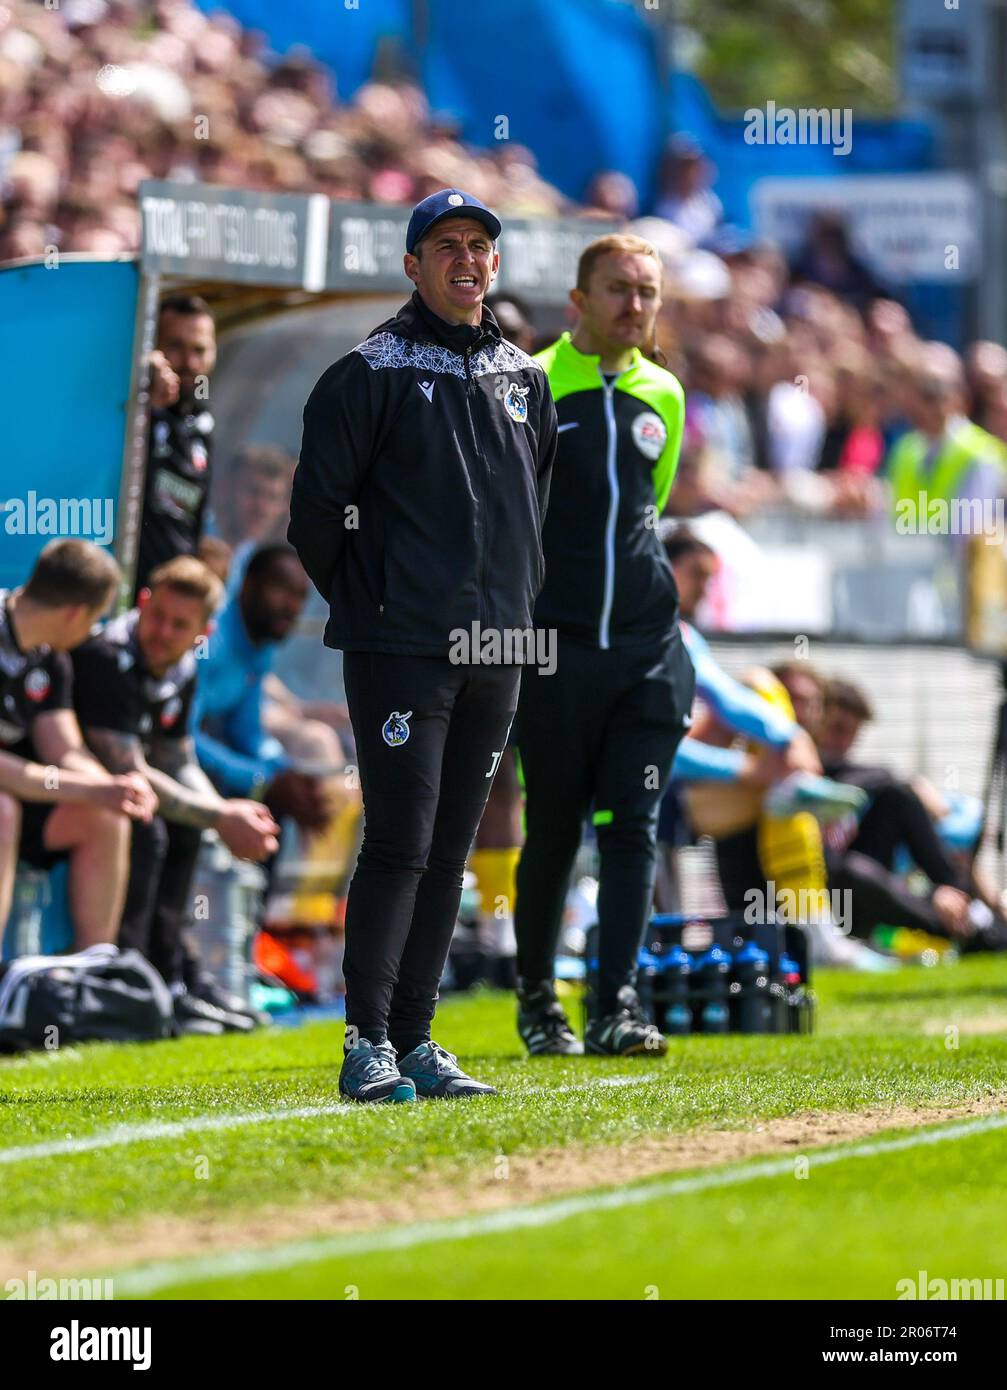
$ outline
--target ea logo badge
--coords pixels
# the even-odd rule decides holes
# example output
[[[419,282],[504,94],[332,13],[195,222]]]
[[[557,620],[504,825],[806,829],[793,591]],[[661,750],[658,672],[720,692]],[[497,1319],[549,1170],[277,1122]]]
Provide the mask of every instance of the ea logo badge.
[[[464,199],[462,195],[455,193],[448,195],[447,202],[452,206],[459,206],[464,203]]]
[[[528,414],[527,396],[531,387],[521,387],[512,382],[504,398],[504,407],[511,418],[519,423],[526,423]]]
[[[408,740],[411,731],[407,722],[412,714],[412,710],[403,714],[396,711],[391,713],[382,728],[382,736],[385,742],[391,747],[396,747],[402,745]]]
[[[165,703],[160,712],[160,723],[162,728],[169,729],[176,723],[181,709],[181,700],[178,696],[174,696]]]
[[[646,458],[655,461],[660,457],[667,441],[667,430],[663,421],[657,414],[650,412],[643,412],[634,419],[632,426],[632,434],[636,446]]]
[[[27,673],[24,683],[25,695],[34,702],[41,702],[49,692],[51,683],[48,674],[42,669],[37,668]]]

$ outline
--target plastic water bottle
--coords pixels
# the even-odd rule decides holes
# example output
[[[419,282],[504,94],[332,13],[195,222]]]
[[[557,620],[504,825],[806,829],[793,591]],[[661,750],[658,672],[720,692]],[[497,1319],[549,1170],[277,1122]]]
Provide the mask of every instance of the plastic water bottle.
[[[695,986],[692,996],[693,1027],[695,1031],[711,1034],[728,1033],[730,1025],[730,1014],[728,1002],[728,983],[731,967],[731,956],[715,943],[696,960],[692,976]]]
[[[676,1036],[686,1035],[692,1031],[692,1012],[689,1001],[692,960],[689,954],[678,944],[669,947],[662,959],[661,981],[662,989],[662,1010],[660,1024],[666,1034]]]
[[[794,1033],[810,1033],[813,1027],[814,997],[806,988],[797,962],[784,952],[780,954],[778,969],[779,977],[785,993],[787,1025],[786,1031]]]
[[[790,1006],[789,997],[794,984],[799,982],[800,976],[796,962],[782,950],[777,959],[776,968],[772,975],[769,987],[772,1014],[771,1029],[774,1033],[786,1033],[790,1031]]]
[[[771,1031],[772,1013],[769,985],[770,962],[768,954],[753,941],[749,941],[738,950],[734,958],[734,978],[730,986],[735,1007],[736,1030],[742,1033],[767,1033]]]

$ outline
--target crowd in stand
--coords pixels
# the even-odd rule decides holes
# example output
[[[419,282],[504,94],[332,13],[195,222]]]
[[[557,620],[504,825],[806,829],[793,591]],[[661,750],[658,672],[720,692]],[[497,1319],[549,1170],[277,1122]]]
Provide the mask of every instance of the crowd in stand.
[[[407,81],[369,82],[343,103],[330,74],[305,51],[271,56],[262,37],[221,12],[205,15],[186,0],[66,0],[56,10],[12,0],[0,12],[0,262],[61,251],[112,255],[136,251],[140,235],[136,190],[144,178],[163,178],[410,205],[442,186],[462,186],[504,215],[605,217],[632,227],[659,247],[667,276],[659,346],[687,389],[688,419],[673,510],[689,517],[717,507],[741,518],[777,504],[813,514],[846,517],[884,512],[894,441],[915,429],[926,436],[915,453],[941,452],[966,419],[981,431],[960,442],[974,468],[961,485],[968,497],[1000,497],[1007,488],[1007,350],[993,342],[974,342],[962,358],[946,345],[921,341],[903,305],[855,252],[840,218],[820,214],[793,259],[725,225],[709,162],[689,137],[674,137],[661,164],[653,216],[641,218],[638,189],[619,171],[600,170],[576,205],[540,177],[532,150],[505,140],[479,150],[462,143],[456,121],[431,110],[421,88]]]

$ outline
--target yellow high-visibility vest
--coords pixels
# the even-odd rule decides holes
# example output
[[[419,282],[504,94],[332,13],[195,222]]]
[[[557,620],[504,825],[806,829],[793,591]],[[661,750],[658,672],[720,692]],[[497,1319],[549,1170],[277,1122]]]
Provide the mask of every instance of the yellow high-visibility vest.
[[[944,440],[931,467],[925,467],[930,445],[930,439],[920,431],[912,431],[900,437],[891,448],[888,458],[888,475],[892,490],[893,506],[904,516],[915,516],[920,494],[925,493],[928,502],[937,500],[949,503],[961,495],[965,477],[977,462],[987,462],[999,466],[1007,485],[1007,446],[973,422],[965,420],[959,423]]]

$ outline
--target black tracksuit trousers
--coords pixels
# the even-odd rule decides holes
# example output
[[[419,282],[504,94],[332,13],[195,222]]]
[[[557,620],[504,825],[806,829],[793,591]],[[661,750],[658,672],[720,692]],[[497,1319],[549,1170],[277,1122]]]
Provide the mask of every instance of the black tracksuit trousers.
[[[193,908],[191,892],[202,836],[201,829],[166,821],[155,815],[148,823],[134,822],[132,828],[130,875],[126,900],[117,941],[121,949],[135,948],[148,959],[169,985],[188,982],[196,964],[196,954],[185,936]]]
[[[350,651],[344,653],[343,672],[348,708],[354,732],[364,805],[364,837],[347,897],[345,955],[347,1040],[391,1041],[400,1057],[427,1039],[459,907],[465,866],[517,706],[521,666],[452,664],[447,658]]]
[[[532,667],[525,672],[514,733],[525,791],[526,840],[518,867],[515,915],[519,977],[530,982],[552,979],[565,899],[586,816],[592,809],[600,858],[598,909],[599,935],[599,987],[595,1006],[601,1016],[614,1011],[619,988],[635,982],[638,955],[651,911],[656,867],[656,831],[660,802],[668,786],[672,764],[693,700],[695,673],[676,626],[663,641],[640,648],[596,648],[559,635],[556,668],[552,675]]]

